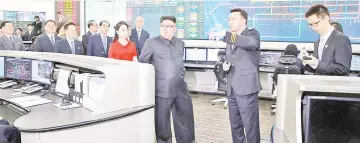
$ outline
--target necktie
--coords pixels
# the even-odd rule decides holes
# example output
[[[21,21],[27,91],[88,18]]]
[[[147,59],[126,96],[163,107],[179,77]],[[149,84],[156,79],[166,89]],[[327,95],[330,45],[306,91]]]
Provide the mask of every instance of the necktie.
[[[11,41],[13,48],[14,49],[15,49],[15,45],[13,41],[13,38],[11,37],[9,37],[10,42]]]
[[[138,41],[140,39],[141,33],[139,30],[137,34],[138,36]]]
[[[317,59],[321,60],[324,47],[324,38],[321,38],[319,43],[318,50],[318,56],[319,58]]]
[[[53,45],[55,44],[54,37],[52,36],[51,35],[50,39]]]
[[[71,48],[72,54],[75,54],[75,48],[74,41],[71,41]]]
[[[103,46],[106,53],[107,51],[107,45],[106,36],[103,36],[103,41],[102,39],[103,42]]]

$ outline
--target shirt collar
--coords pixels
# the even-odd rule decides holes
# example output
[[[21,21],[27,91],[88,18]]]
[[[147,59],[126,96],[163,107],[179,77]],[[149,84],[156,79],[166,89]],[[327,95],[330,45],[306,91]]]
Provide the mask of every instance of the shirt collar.
[[[69,43],[74,42],[74,39],[69,39],[67,36],[66,38]]]
[[[52,35],[54,38],[55,34],[50,34],[46,33],[46,35],[50,38]]]
[[[333,31],[335,29],[333,27],[331,28],[330,29],[325,35],[320,38],[321,39],[325,42],[329,37]]]
[[[138,32],[141,32],[142,30],[143,29],[138,29],[136,28],[137,33]]]
[[[164,44],[169,45],[172,43],[174,43],[175,39],[175,37],[171,37],[173,38],[170,40],[166,39],[161,36],[160,37],[160,38],[163,42]]]

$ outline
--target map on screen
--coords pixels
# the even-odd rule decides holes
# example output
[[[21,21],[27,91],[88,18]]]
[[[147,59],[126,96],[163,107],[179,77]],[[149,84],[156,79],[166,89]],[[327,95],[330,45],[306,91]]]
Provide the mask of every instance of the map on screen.
[[[32,60],[32,81],[38,82],[46,84],[50,84],[51,78],[51,74],[53,71],[53,63],[48,61]]]
[[[360,43],[360,28],[359,1],[351,0],[326,0],[322,1],[302,0],[282,1],[260,0],[244,0],[240,1],[232,0],[216,0],[178,1],[172,0],[168,1],[140,0],[128,0],[126,4],[127,22],[134,26],[134,21],[137,16],[143,16],[145,19],[144,29],[150,33],[151,37],[159,35],[160,17],[166,15],[176,16],[177,20],[177,37],[188,39],[208,39],[210,33],[216,33],[223,30],[229,29],[228,20],[229,10],[233,8],[242,8],[248,12],[248,27],[257,29],[261,36],[262,41],[300,42],[313,42],[317,40],[318,36],[313,30],[309,28],[304,15],[310,6],[316,4],[322,4],[328,7],[331,14],[331,21],[337,21],[342,25],[344,32],[350,39],[352,43]]]
[[[7,78],[18,79],[27,80],[31,80],[31,60],[27,59],[10,58],[6,58],[6,76]]]

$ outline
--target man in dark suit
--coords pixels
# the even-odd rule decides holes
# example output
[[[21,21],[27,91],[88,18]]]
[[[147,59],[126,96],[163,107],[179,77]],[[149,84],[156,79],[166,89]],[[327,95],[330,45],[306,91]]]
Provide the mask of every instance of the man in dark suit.
[[[82,42],[83,48],[85,53],[87,53],[88,44],[90,36],[95,35],[98,31],[98,24],[94,21],[96,20],[90,20],[87,25],[89,30],[87,33],[82,36]]]
[[[30,24],[27,25],[27,30],[24,35],[23,37],[23,41],[31,41],[34,36],[33,31],[33,26]]]
[[[237,8],[230,11],[229,21],[230,31],[221,33],[225,36],[223,41],[227,43],[226,52],[227,61],[223,65],[224,70],[227,72],[227,94],[232,137],[234,143],[260,143],[259,110],[258,93],[262,88],[260,82],[259,72],[260,50],[260,36],[257,30],[247,28],[247,22],[248,16],[247,11]]]
[[[14,30],[14,26],[10,21],[6,21],[2,23],[1,24],[1,25],[3,32],[4,35],[0,36],[0,50],[10,50],[23,51],[25,48],[23,41],[19,36],[13,35]]]
[[[146,40],[149,39],[150,35],[149,34],[146,30],[143,29],[144,21],[143,17],[140,16],[136,18],[136,27],[131,30],[131,33],[130,40],[136,44],[136,49],[138,53],[138,57],[139,56]]]
[[[33,30],[34,36],[36,36],[43,34],[42,33],[42,22],[40,21],[40,17],[39,16],[35,16],[34,18],[35,20],[32,24],[34,27],[34,32]]]
[[[99,25],[100,27],[100,32],[101,33],[90,36],[88,43],[87,55],[92,56],[104,57],[108,57],[108,53],[110,44],[112,40],[109,36],[107,36],[109,29],[110,24],[106,21],[101,21]]]
[[[320,35],[320,39],[315,42],[313,55],[304,58],[303,62],[307,64],[305,69],[317,75],[328,75],[345,76],[349,75],[352,57],[352,50],[351,43],[348,37],[342,33],[334,29],[334,28],[330,23],[330,14],[328,10],[325,6],[321,5],[314,5],[308,9],[308,10],[305,14],[310,27],[317,33]]]
[[[74,38],[77,38],[77,34],[76,25],[73,23],[69,23],[65,25],[64,24],[65,38],[56,42],[54,46],[54,52],[68,54],[84,55],[83,48],[81,42]]]
[[[54,52],[54,46],[55,42],[62,39],[58,36],[57,36],[55,32],[56,28],[56,24],[55,21],[51,20],[49,20],[45,22],[45,33],[37,37],[31,49],[32,50],[34,50],[38,52]]]

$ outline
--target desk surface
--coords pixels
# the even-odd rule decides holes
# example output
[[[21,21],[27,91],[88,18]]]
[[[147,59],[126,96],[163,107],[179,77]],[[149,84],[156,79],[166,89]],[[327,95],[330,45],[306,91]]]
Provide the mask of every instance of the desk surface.
[[[125,117],[134,114],[150,109],[154,107],[153,105],[138,107],[131,108],[94,116],[91,111],[85,108],[81,107],[63,110],[53,105],[53,104],[57,103],[61,103],[62,99],[58,96],[49,93],[43,97],[47,99],[54,101],[51,103],[29,107],[25,108],[31,111],[15,120],[14,124],[20,131],[25,132],[46,132],[55,130],[59,130],[97,123]],[[12,96],[11,93],[17,92],[11,89],[0,89],[0,99],[6,100],[11,98],[24,96],[28,96],[28,94],[21,94],[16,96]],[[38,96],[42,93],[32,94],[32,95]]]

